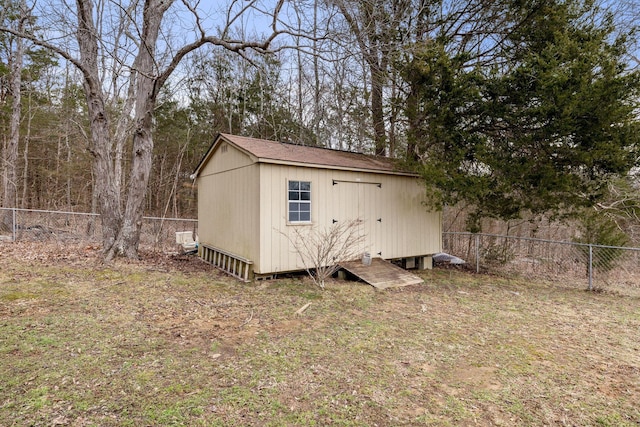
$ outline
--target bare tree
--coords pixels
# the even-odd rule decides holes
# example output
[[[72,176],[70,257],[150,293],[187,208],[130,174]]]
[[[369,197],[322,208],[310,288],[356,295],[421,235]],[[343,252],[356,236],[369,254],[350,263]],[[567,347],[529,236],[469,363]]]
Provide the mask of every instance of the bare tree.
[[[301,259],[305,269],[315,284],[321,288],[325,289],[325,282],[340,268],[339,263],[343,261],[350,261],[361,255],[359,251],[365,236],[360,233],[361,220],[354,220],[346,222],[333,224],[325,228],[317,226],[311,227],[294,227],[291,234],[282,233],[289,241]]]
[[[18,177],[17,170],[19,141],[20,137],[21,105],[21,93],[23,61],[25,48],[23,39],[19,37],[11,37],[8,43],[9,49],[9,91],[12,98],[9,131],[9,138],[2,154],[2,187],[3,191],[2,198],[2,207],[16,207],[17,201],[17,185]],[[30,12],[26,7],[26,3],[22,0],[15,4],[5,4],[5,11],[14,16],[13,18],[4,17],[15,31],[24,33],[29,20]],[[13,220],[11,211],[5,210],[0,221],[0,229],[10,229]]]
[[[411,15],[412,7],[411,0],[395,0],[391,1],[379,0],[333,0],[334,5],[339,9],[347,24],[349,29],[357,44],[360,54],[369,68],[370,98],[371,117],[374,134],[375,151],[376,155],[385,155],[387,151],[387,136],[385,123],[384,102],[384,90],[388,82],[390,62],[393,56],[401,47],[400,41],[402,28]]]
[[[605,11],[610,12],[615,20],[617,33],[622,33],[626,34],[633,33],[637,35],[638,25],[640,21],[640,5],[637,0],[620,0],[616,2],[608,2],[604,0],[600,0],[598,3]],[[640,67],[640,37],[629,37],[627,41],[629,45],[628,53],[630,57],[630,61],[629,67],[633,69]]]
[[[153,146],[152,130],[154,111],[159,92],[187,54],[205,45],[214,45],[240,54],[249,49],[266,53],[272,41],[279,33],[277,28],[279,12],[285,0],[279,0],[271,11],[261,10],[258,0],[243,2],[232,0],[217,35],[210,34],[198,9],[199,2],[164,0],[135,1],[129,4],[95,2],[91,0],[76,0],[75,5],[65,2],[42,3],[50,8],[39,11],[41,16],[53,16],[75,30],[75,42],[64,28],[53,32],[51,37],[36,36],[15,28],[0,26],[0,31],[31,41],[54,52],[77,67],[82,73],[90,126],[90,143],[88,148],[93,156],[94,189],[102,222],[104,255],[107,260],[120,255],[136,259],[141,229],[144,203],[151,170]],[[271,17],[271,27],[268,36],[252,41],[231,37],[231,28],[249,13]],[[121,199],[120,185],[122,160],[119,156],[124,135],[132,137],[132,150],[125,198]],[[191,39],[176,47],[171,37],[172,29],[170,24],[179,25],[184,23],[170,22],[170,17],[176,20],[185,19],[185,15],[190,17]],[[66,22],[65,15],[75,15],[76,23]],[[112,135],[113,122],[117,122],[116,139]],[[110,81],[115,89],[109,94]],[[119,86],[123,79],[127,81],[126,86]],[[174,11],[173,15],[167,14],[170,9]],[[115,21],[115,27],[108,26]]]

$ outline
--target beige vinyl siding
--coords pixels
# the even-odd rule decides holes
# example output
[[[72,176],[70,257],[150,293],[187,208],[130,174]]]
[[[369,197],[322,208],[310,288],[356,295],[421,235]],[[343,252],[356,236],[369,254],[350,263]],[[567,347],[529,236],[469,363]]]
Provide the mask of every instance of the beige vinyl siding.
[[[441,217],[440,212],[428,212],[423,203],[425,192],[420,180],[412,177],[380,174],[361,174],[350,172],[343,172],[334,175],[338,179],[357,182],[341,182],[334,186],[330,198],[334,202],[329,204],[328,209],[333,211],[333,215],[349,220],[354,219],[363,219],[363,231],[366,237],[364,249],[372,255],[388,259],[425,255],[432,254],[441,251],[441,239],[440,235]],[[368,183],[380,183],[380,187]]]
[[[199,175],[197,184],[199,189],[198,196],[198,229],[200,242],[257,262],[259,251],[259,183],[258,164],[252,162],[249,156],[227,144],[223,143],[212,156]],[[226,144],[226,150],[220,150]]]
[[[221,141],[215,148],[213,152],[209,154],[209,158],[203,169],[199,174],[199,177],[205,176],[216,173],[232,170],[253,164],[255,160],[253,159],[247,154],[224,141]]]
[[[253,270],[258,274],[275,273],[303,269],[304,266],[297,253],[291,244],[288,237],[295,238],[293,231],[295,227],[309,227],[317,223],[320,213],[317,202],[319,191],[319,170],[289,166],[284,166],[260,163],[260,239],[261,243],[260,252],[260,267]],[[311,181],[311,224],[293,225],[287,221],[288,185],[288,180],[305,181]]]
[[[423,184],[419,179],[410,178],[392,179],[385,178],[385,184],[389,191],[385,192],[385,198],[380,204],[383,210],[383,222],[387,222],[383,235],[385,252],[383,252],[383,258],[398,258],[433,254],[442,251],[441,232],[441,212],[429,212],[424,205],[425,191]]]
[[[334,170],[262,163],[260,167],[260,243],[259,266],[254,270],[259,274],[296,270],[305,267],[288,239],[295,238],[294,231],[295,227],[329,227],[334,219],[341,222],[359,219],[363,221],[359,227],[365,238],[358,252],[369,251],[373,257],[380,255],[386,259],[428,255],[441,251],[441,216],[439,212],[428,212],[423,204],[424,188],[418,179],[405,176]],[[295,225],[287,223],[287,180],[311,181],[311,205],[312,225]],[[340,181],[333,186],[333,180]]]

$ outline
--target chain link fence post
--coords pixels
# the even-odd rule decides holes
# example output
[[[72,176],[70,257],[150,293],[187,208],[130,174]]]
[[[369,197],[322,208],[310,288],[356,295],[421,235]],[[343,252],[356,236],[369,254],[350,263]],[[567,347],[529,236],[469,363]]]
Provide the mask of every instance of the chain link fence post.
[[[589,243],[588,248],[589,249],[588,256],[588,290],[591,291],[593,290],[593,245]]]
[[[17,240],[17,216],[16,218],[17,213],[15,208],[12,208],[12,241],[15,243]]]
[[[480,235],[476,233],[475,236],[475,248],[476,268],[476,273],[480,273]]]

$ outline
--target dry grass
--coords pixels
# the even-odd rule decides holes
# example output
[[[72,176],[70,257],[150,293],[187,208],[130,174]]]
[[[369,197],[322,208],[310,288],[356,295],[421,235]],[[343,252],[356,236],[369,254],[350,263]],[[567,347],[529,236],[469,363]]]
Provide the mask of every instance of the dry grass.
[[[426,285],[381,291],[354,282],[331,282],[323,292],[303,279],[283,279],[246,285],[227,278],[196,259],[149,254],[139,263],[98,264],[94,248],[46,251],[35,246],[0,244],[0,425],[140,426],[145,425],[261,425],[445,426],[498,425],[637,426],[640,422],[640,300],[635,297],[580,291],[556,284],[530,283],[448,270],[425,272]],[[308,302],[313,304],[299,317],[294,312]]]

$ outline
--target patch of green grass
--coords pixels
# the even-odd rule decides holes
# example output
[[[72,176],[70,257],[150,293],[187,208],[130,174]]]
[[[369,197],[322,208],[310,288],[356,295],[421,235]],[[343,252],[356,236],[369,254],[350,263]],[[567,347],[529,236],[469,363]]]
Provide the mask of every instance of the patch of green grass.
[[[184,273],[144,264],[127,264],[95,269],[90,265],[28,265],[12,259],[10,277],[0,263],[0,356],[0,425],[50,425],[56,420],[72,425],[128,426],[147,425],[230,426],[330,425],[351,426],[388,425],[559,425],[566,419],[577,425],[633,425],[640,415],[635,408],[640,400],[637,354],[640,326],[636,300],[613,295],[587,293],[543,284],[449,271],[422,271],[426,285],[377,291],[367,285],[343,281],[330,282],[323,291],[304,280],[286,279],[244,284],[202,272]],[[301,316],[294,313],[308,301],[313,303]]]
[[[508,397],[506,403],[507,403],[506,410],[515,415],[521,420],[528,425],[535,425],[540,423],[536,422],[536,418],[531,412],[528,406],[525,402],[519,399],[511,397]]]
[[[199,419],[205,412],[206,400],[199,396],[188,396],[178,400],[174,400],[170,403],[166,405],[150,405],[144,412],[145,423],[149,424],[167,426],[178,426],[191,425],[190,420]]]
[[[16,290],[14,291],[10,291],[0,294],[0,300],[6,301],[10,302],[20,300],[28,300],[38,298],[38,294]]]
[[[220,391],[219,398],[222,403],[234,407],[239,407],[251,411],[255,411],[259,406],[259,396],[252,390],[254,389],[244,386],[236,385],[222,390]]]
[[[460,400],[454,396],[447,396],[444,406],[442,409],[442,413],[446,418],[458,423],[459,423],[472,417],[468,410],[465,403]]]
[[[631,420],[625,419],[617,413],[608,414],[603,416],[598,416],[595,421],[597,426],[608,427],[618,427],[628,425],[632,425]],[[637,421],[632,423],[637,425]]]
[[[26,407],[31,410],[38,411],[46,405],[51,404],[49,397],[50,395],[50,389],[46,386],[42,386],[27,391],[25,397],[25,401]]]

